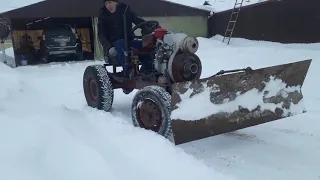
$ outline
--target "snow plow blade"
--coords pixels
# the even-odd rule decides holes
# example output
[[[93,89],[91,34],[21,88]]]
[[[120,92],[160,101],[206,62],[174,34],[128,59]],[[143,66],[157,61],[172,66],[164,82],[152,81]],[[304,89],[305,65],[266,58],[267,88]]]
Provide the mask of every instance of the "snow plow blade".
[[[174,138],[174,142],[176,145],[245,128],[253,126],[299,114],[304,113],[305,109],[302,103],[303,97],[301,89],[312,60],[306,60],[293,63],[286,64],[253,70],[250,68],[228,71],[222,71],[211,77],[194,81],[185,82],[173,84],[171,104],[171,110],[172,130]],[[230,72],[236,72],[231,74],[221,75]]]

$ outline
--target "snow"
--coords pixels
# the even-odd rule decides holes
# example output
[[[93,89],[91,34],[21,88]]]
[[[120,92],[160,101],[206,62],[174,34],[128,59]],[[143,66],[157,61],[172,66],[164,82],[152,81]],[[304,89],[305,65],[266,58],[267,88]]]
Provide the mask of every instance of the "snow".
[[[21,67],[12,70],[4,64],[0,64],[1,97],[0,102],[0,139],[1,143],[0,156],[0,179],[12,180],[27,179],[60,179],[64,180],[74,179],[89,180],[94,179],[98,180],[113,179],[125,180],[130,179],[163,179],[163,174],[169,179],[192,179],[199,178],[207,180],[214,178],[226,180],[233,180],[233,177],[214,171],[192,156],[184,153],[183,149],[175,147],[171,142],[152,132],[133,127],[126,115],[115,115],[122,112],[120,108],[116,108],[122,95],[128,106],[130,101],[118,91],[115,100],[115,112],[109,113],[95,110],[86,106],[82,88],[82,75],[87,65],[102,62],[85,62],[81,63],[70,63],[45,66]],[[19,83],[11,83],[13,78]],[[193,169],[186,173],[186,169]],[[128,107],[124,106],[125,113]]]
[[[18,91],[20,87],[20,82],[19,77],[12,68],[9,67],[2,64],[1,64],[0,65],[0,78],[1,82],[0,95],[0,102],[7,97],[7,95],[15,91]],[[1,62],[0,60],[0,64]]]
[[[320,108],[318,104],[320,100],[318,78],[320,63],[320,44],[289,44],[285,45],[278,43],[255,41],[233,38],[229,46],[221,42],[221,36],[216,36],[210,39],[198,38],[199,48],[196,54],[201,58],[203,65],[203,72],[202,77],[207,77],[223,69],[243,68],[251,65],[252,69],[309,59],[313,59],[308,73],[302,88],[307,113],[265,124],[176,146],[155,133],[138,128],[132,126],[130,110],[131,106],[131,101],[135,93],[124,95],[120,90],[116,90],[113,109],[110,113],[99,111],[86,106],[82,88],[82,77],[85,67],[91,64],[97,64],[102,62],[54,63],[48,65],[19,67],[11,69],[0,63],[0,140],[1,144],[0,153],[0,179],[8,180],[65,179],[97,180],[102,179],[117,179],[121,180],[134,179],[170,179],[239,180],[281,180],[285,179],[296,180],[306,179],[311,180],[318,180],[320,176],[319,168],[320,162],[320,155],[318,150],[320,146],[320,126],[319,122]]]
[[[14,54],[13,47],[9,47],[11,48],[7,48],[5,51],[6,56],[14,57]],[[0,52],[1,55],[3,53],[1,52]]]
[[[211,102],[210,94],[213,93],[220,92],[219,86],[215,84],[211,87],[207,87],[207,83],[203,83],[204,91],[191,97],[192,92],[193,94],[193,89],[189,88],[190,84],[185,87],[189,89],[183,94],[180,94],[181,102],[175,105],[178,107],[172,112],[171,117],[172,119],[193,120],[198,120],[206,118],[213,114],[224,113],[232,113],[239,110],[239,106],[246,108],[251,111],[260,106],[262,112],[264,110],[269,110],[275,113],[276,109],[283,107],[283,102],[277,104],[271,103],[265,103],[263,99],[268,98],[275,96],[279,93],[285,98],[288,96],[288,93],[298,91],[296,92],[300,92],[300,86],[286,87],[286,83],[281,80],[271,76],[269,82],[265,83],[265,88],[260,92],[255,88],[248,91],[241,95],[240,96],[241,91],[236,93],[237,96],[234,100],[230,101],[230,99],[224,99],[223,104],[215,104]],[[305,109],[302,100],[297,104],[291,104],[289,109],[284,109],[284,116],[295,115],[303,113]],[[266,95],[265,92],[269,92]]]
[[[0,52],[0,64],[1,62],[3,63],[5,62],[8,66],[13,67],[15,67],[15,65],[14,52],[12,47],[5,49],[5,54],[2,53],[2,49]]]
[[[241,2],[241,0],[208,0],[208,1],[211,6],[207,5],[203,5],[203,4],[205,1],[206,0],[201,1],[189,0],[166,0],[168,1],[185,5],[193,7],[210,11],[217,12],[228,10],[233,8],[236,1],[239,2]],[[261,2],[268,1],[266,0],[244,0],[242,6],[245,6],[255,4]]]
[[[1,3],[0,9],[0,13],[2,13],[13,10],[19,8],[33,4],[44,1],[45,0],[9,0],[11,1],[6,1],[6,3]]]

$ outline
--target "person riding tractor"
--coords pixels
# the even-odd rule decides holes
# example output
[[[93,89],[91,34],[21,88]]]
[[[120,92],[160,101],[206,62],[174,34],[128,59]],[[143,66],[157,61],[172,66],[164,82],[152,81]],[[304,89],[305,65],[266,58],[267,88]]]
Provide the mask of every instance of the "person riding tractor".
[[[142,41],[134,40],[134,36],[131,31],[132,29],[132,23],[136,25],[146,21],[144,19],[136,15],[131,9],[129,5],[122,3],[117,0],[104,0],[104,6],[100,9],[98,23],[98,37],[100,42],[103,47],[104,53],[104,58],[107,64],[110,60],[110,49],[114,48],[117,53],[117,59],[120,65],[125,69],[125,57],[124,53],[125,45],[125,32],[127,36],[129,48],[140,49],[143,47]],[[139,55],[139,59],[146,72],[152,68],[152,57],[149,55]],[[128,77],[130,73],[130,69],[129,67],[124,76]],[[126,21],[126,30],[124,30],[124,21]],[[124,13],[126,20],[124,20]]]
[[[112,72],[107,69],[105,64],[90,65],[85,69],[83,77],[83,85],[84,93],[88,106],[108,112],[112,109],[116,89],[123,89],[124,94],[130,94],[133,90],[137,90],[131,101],[131,118],[134,126],[153,131],[170,140],[176,145],[238,130],[292,116],[306,112],[303,103],[302,86],[312,60],[308,60],[257,69],[246,68],[227,70],[222,70],[205,78],[201,78],[202,68],[201,58],[196,54],[199,47],[199,43],[196,37],[188,36],[187,34],[170,32],[165,28],[161,28],[157,21],[145,21],[134,14],[128,6],[113,0],[107,0],[101,10],[99,20],[99,36],[105,50],[106,61],[111,60],[115,62],[115,57],[124,68],[124,74],[118,72],[116,68],[118,64],[110,63],[113,68]],[[144,65],[152,70],[147,73],[140,73]],[[141,29],[141,36],[132,33],[139,28]],[[151,58],[140,56],[148,54]],[[132,23],[137,24],[132,29]],[[111,49],[116,49],[114,54]],[[131,67],[127,68],[130,61]],[[140,62],[142,66],[139,71]],[[253,96],[255,101],[251,102]],[[195,103],[197,107],[195,112]]]

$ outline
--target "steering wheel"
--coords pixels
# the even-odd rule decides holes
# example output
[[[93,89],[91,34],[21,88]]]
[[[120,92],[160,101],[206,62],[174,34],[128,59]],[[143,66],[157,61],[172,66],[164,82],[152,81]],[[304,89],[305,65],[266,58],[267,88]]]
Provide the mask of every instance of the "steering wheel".
[[[145,21],[139,24],[134,27],[133,26],[132,33],[133,35],[135,31],[139,28],[141,29],[141,36],[138,36],[134,35],[134,37],[138,38],[142,38],[142,36],[149,34],[150,34],[156,29],[161,27],[158,21],[152,20],[147,20],[149,21]]]

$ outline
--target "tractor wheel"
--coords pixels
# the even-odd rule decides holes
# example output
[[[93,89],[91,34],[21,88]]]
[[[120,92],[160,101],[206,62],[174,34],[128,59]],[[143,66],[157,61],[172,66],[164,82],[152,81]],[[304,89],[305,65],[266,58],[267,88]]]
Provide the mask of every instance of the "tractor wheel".
[[[112,107],[114,96],[114,92],[112,84],[109,76],[107,71],[103,65],[91,65],[93,66],[88,66],[85,70],[83,77],[83,85],[84,93],[88,106],[99,109],[99,110],[103,110],[109,112]]]
[[[172,132],[171,129],[171,120],[170,116],[171,100],[171,96],[164,88],[157,86],[147,86],[137,92],[133,99],[131,111],[134,126],[139,127],[156,132],[166,138],[170,137]]]

